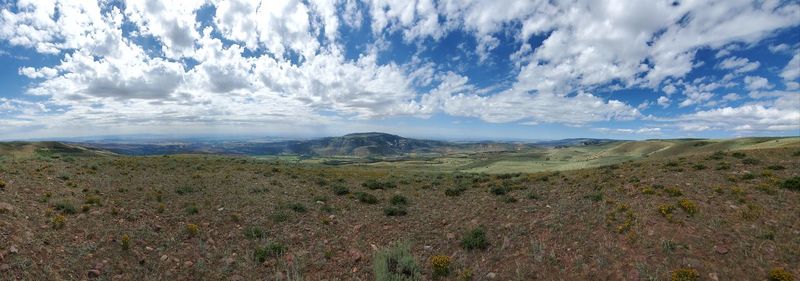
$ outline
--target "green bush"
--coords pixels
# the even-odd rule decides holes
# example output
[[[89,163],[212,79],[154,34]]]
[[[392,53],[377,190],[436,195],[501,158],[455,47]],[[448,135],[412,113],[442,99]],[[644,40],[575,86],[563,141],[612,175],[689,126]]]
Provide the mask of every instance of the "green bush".
[[[445,189],[445,195],[448,196],[454,197],[456,196],[460,196],[465,190],[466,192],[466,188],[462,187],[453,187]]]
[[[74,206],[72,202],[68,201],[59,201],[61,202],[57,202],[54,206],[55,209],[60,211],[65,214],[75,214],[77,211],[76,207]]]
[[[262,229],[258,227],[254,226],[250,226],[245,229],[245,233],[244,234],[247,239],[260,239],[265,237],[265,235]]]
[[[490,190],[491,193],[495,195],[503,195],[507,194],[510,190],[510,188],[505,186],[493,186]]]
[[[485,231],[480,227],[474,229],[467,232],[462,239],[461,242],[462,247],[467,250],[473,250],[477,249],[484,250],[490,245],[487,240]]]
[[[367,188],[371,190],[395,188],[397,186],[396,183],[389,181],[382,181],[374,180],[370,179],[361,184],[363,185],[362,186]]]
[[[373,262],[373,266],[374,280],[379,281],[414,281],[422,279],[421,269],[411,252],[408,243],[399,243],[391,247],[380,250],[374,255]]]
[[[350,190],[344,185],[340,184],[336,184],[332,186],[332,191],[333,189],[334,194],[339,196],[346,195],[350,193]]]
[[[254,261],[261,263],[265,262],[267,258],[271,257],[276,258],[282,255],[286,250],[284,245],[280,243],[276,242],[271,242],[263,247],[257,247],[254,252]]]
[[[384,209],[384,214],[387,216],[404,216],[408,213],[407,212],[406,208],[402,206],[389,206],[385,208]]]
[[[194,187],[186,185],[185,186],[181,186],[175,189],[175,192],[180,195],[182,195],[196,192],[197,191]]]
[[[797,177],[790,178],[784,181],[781,185],[782,188],[788,189],[794,191],[800,191],[800,176],[795,176]]]
[[[390,203],[393,205],[408,205],[409,201],[407,198],[401,195],[395,195],[391,198]]]
[[[680,189],[673,187],[669,187],[671,188],[665,188],[664,191],[666,193],[670,196],[675,197],[681,196],[682,195],[682,191]]]
[[[363,203],[370,204],[374,204],[378,203],[378,199],[374,195],[364,192],[356,192],[355,195],[358,201]]]
[[[757,159],[753,158],[746,158],[742,160],[743,165],[744,164],[751,165],[755,165],[760,163],[761,162]]]
[[[741,159],[746,157],[746,155],[744,153],[740,152],[734,152],[730,155],[732,156],[736,158],[737,158]]]

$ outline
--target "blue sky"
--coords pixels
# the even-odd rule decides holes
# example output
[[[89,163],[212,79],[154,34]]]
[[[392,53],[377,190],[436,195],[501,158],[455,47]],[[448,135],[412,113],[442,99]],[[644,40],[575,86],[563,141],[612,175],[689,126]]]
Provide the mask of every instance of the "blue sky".
[[[103,135],[149,135],[186,136],[206,135],[314,137],[362,131],[381,131],[415,137],[450,139],[550,139],[580,137],[635,139],[689,137],[800,136],[800,5],[795,1],[437,1],[427,0],[405,1],[378,0],[274,1],[207,0],[175,1],[0,1],[0,139],[59,138]]]

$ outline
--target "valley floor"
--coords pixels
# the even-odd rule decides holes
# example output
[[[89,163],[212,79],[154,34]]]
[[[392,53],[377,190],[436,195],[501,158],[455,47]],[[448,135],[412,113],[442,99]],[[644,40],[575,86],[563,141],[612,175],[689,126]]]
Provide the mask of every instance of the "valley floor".
[[[373,263],[377,252],[402,242],[407,243],[420,271],[416,279],[431,280],[435,274],[430,258],[441,255],[449,257],[448,273],[436,275],[442,280],[669,280],[677,270],[704,280],[767,280],[771,270],[781,268],[788,274],[800,274],[800,148],[775,148],[623,162],[602,168],[529,174],[481,174],[408,170],[387,165],[329,166],[220,156],[98,157],[72,157],[6,160],[0,163],[0,280],[321,280],[374,280]],[[480,237],[466,235],[478,228],[485,233],[485,243],[469,249]]]

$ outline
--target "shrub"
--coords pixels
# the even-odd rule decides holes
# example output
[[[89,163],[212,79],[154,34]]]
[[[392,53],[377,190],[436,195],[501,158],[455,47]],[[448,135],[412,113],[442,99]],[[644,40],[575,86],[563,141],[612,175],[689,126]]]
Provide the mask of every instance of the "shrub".
[[[746,173],[741,176],[742,180],[751,180],[756,178],[756,176],[752,173],[748,173],[750,172]]]
[[[716,168],[716,170],[729,170],[731,167],[729,163],[724,162],[720,162]]]
[[[490,190],[491,193],[495,195],[503,195],[507,194],[510,190],[511,189],[505,186],[493,186]]]
[[[6,189],[4,188],[8,185],[7,184],[4,180],[0,179],[0,189]]]
[[[666,218],[670,220],[672,219],[672,212],[674,211],[675,207],[675,206],[668,204],[663,204],[658,206],[658,210],[661,215]]]
[[[751,165],[755,165],[760,163],[761,162],[757,159],[753,158],[746,158],[742,160],[743,165],[744,164]]]
[[[800,191],[800,176],[795,176],[797,177],[790,178],[784,181],[781,185],[781,187],[787,189],[795,191]]]
[[[336,184],[332,186],[332,191],[333,189],[334,194],[339,196],[346,195],[350,193],[350,190],[345,186],[341,184]]]
[[[715,160],[719,160],[723,159],[726,155],[725,152],[721,151],[717,151],[708,157],[708,159]]]
[[[387,216],[404,216],[408,213],[407,212],[406,208],[402,206],[391,206],[384,208],[384,214]]]
[[[306,207],[301,203],[297,202],[290,204],[287,207],[294,211],[298,213],[303,213],[307,211]]]
[[[692,166],[694,170],[703,170],[707,168],[704,164],[696,164]]]
[[[186,225],[186,231],[189,236],[189,237],[193,237],[197,235],[199,232],[199,226],[195,224],[190,223]]]
[[[89,211],[90,211],[91,207],[91,206],[87,204],[83,204],[81,207],[81,212],[85,213]]]
[[[467,250],[472,250],[476,249],[485,250],[489,245],[487,240],[485,231],[482,228],[478,227],[466,233],[462,239],[461,242],[462,247]]]
[[[700,276],[696,269],[688,268],[683,268],[676,270],[672,271],[671,278],[672,281],[695,281],[700,279]]]
[[[742,217],[743,218],[747,220],[754,220],[760,217],[762,209],[760,206],[753,204],[747,204],[746,207],[741,209],[740,213]]]
[[[394,188],[397,186],[396,183],[389,181],[382,181],[374,180],[370,179],[361,184],[363,185],[362,186],[367,188],[371,190],[380,189],[385,189]]]
[[[276,210],[269,216],[273,222],[278,223],[287,221],[289,218],[289,214],[286,212],[282,210],[278,209],[279,210]]]
[[[433,271],[433,275],[436,277],[449,275],[450,271],[451,258],[446,255],[438,255],[431,257],[430,261]]]
[[[185,210],[187,214],[191,215],[199,213],[199,209],[194,202],[186,205]]]
[[[536,193],[532,191],[531,191],[527,193],[527,199],[533,200],[537,200],[541,199],[541,196],[540,196]]]
[[[374,280],[379,281],[414,281],[422,279],[421,270],[414,257],[411,253],[408,243],[398,243],[392,247],[380,250],[374,255],[373,262],[373,268]]]
[[[603,200],[603,194],[602,192],[598,192],[596,193],[590,194],[583,197],[585,198],[595,202],[598,202]]]
[[[695,203],[687,199],[681,199],[679,202],[680,207],[686,212],[690,215],[694,215],[697,211],[697,207]]]
[[[66,220],[65,216],[59,214],[59,215],[54,216],[51,220],[52,227],[55,229],[60,229],[64,227],[66,222]]]
[[[265,237],[264,233],[262,229],[256,226],[251,226],[246,228],[244,234],[247,239],[260,239]]]
[[[773,269],[769,271],[769,281],[793,281],[794,279],[793,275],[789,272],[785,270],[782,268],[773,268]]]
[[[654,189],[652,188],[646,187],[641,190],[641,192],[644,194],[651,195],[656,193]]]
[[[181,186],[176,188],[175,191],[177,194],[182,195],[191,193],[196,192],[196,189],[194,187],[186,185],[187,186]]]
[[[408,205],[409,201],[407,198],[401,195],[396,195],[391,198],[390,203],[393,205]]]
[[[55,209],[60,211],[65,214],[75,214],[77,211],[76,207],[69,201],[59,201],[61,202],[57,202],[54,206]]]
[[[445,189],[445,195],[448,196],[454,197],[455,196],[460,196],[465,190],[466,192],[466,188],[462,187],[453,187]]]
[[[737,158],[741,159],[746,157],[746,155],[744,153],[740,152],[734,152],[730,155],[732,156],[736,158]]]
[[[92,195],[87,195],[84,201],[84,204],[91,205],[101,205],[101,200],[98,196]]]
[[[130,247],[130,239],[129,235],[125,234],[121,237],[121,246],[123,250],[128,250]]]
[[[378,198],[373,195],[368,193],[362,192],[356,192],[355,195],[358,201],[363,203],[370,204],[374,204],[378,203]]]
[[[682,191],[680,189],[672,187],[668,188],[665,188],[664,191],[666,193],[670,196],[675,197],[681,196],[682,195]]]
[[[509,195],[503,195],[505,196],[501,196],[500,201],[506,203],[514,203],[519,201],[514,197]]]
[[[269,242],[266,246],[262,247],[257,247],[254,251],[254,261],[261,263],[265,262],[268,257],[276,258],[282,255],[286,250],[284,245],[280,243],[276,242]]]
[[[771,165],[767,167],[767,169],[774,170],[784,170],[785,168],[784,166],[780,165]]]

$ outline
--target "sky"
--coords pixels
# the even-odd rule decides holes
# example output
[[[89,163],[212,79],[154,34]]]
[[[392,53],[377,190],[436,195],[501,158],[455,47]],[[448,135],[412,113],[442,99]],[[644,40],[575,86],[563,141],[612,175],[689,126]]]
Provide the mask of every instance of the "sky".
[[[516,0],[379,0],[371,1],[337,0],[302,1],[288,0],[192,0],[172,1],[0,0],[0,140],[120,135],[316,137],[377,130],[412,137],[447,139],[551,139],[581,137],[633,139],[697,137],[800,136],[800,1],[766,1]]]

